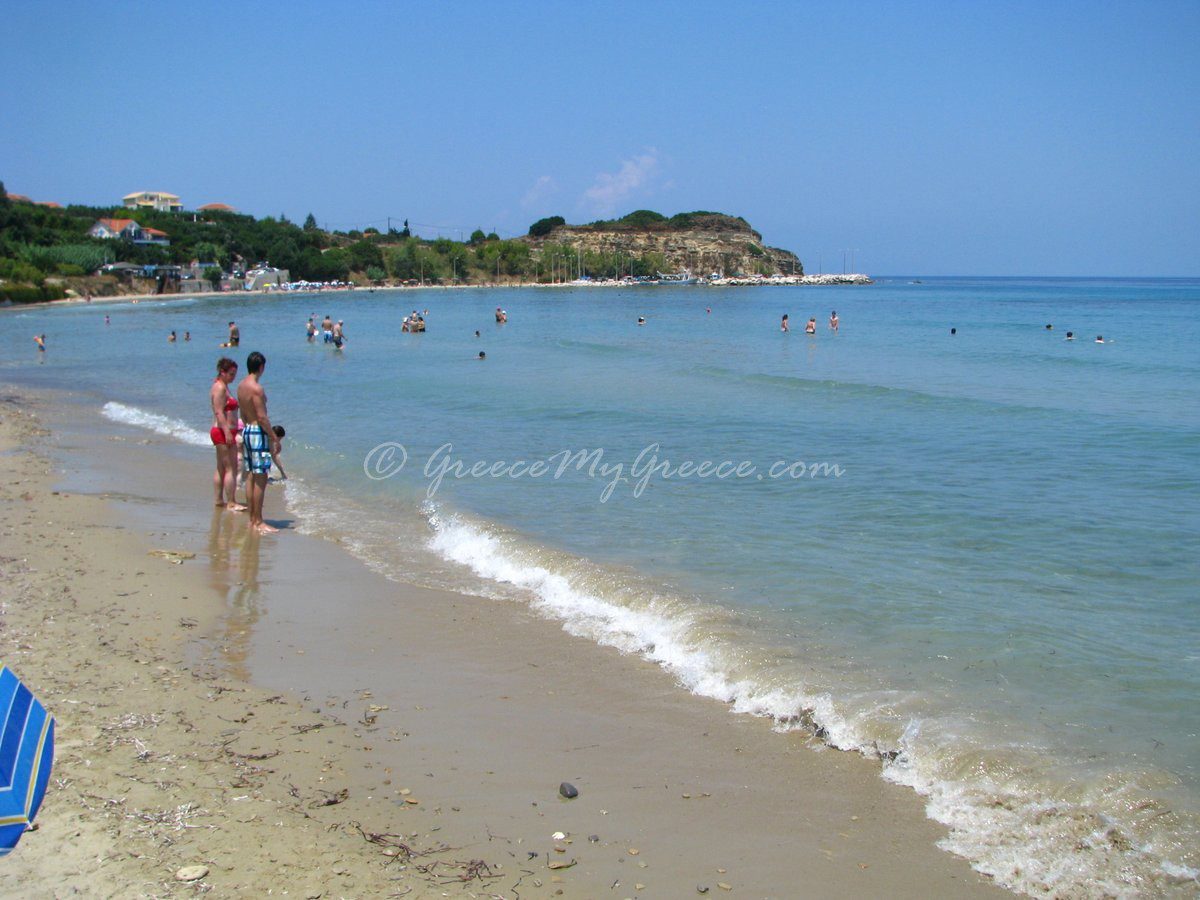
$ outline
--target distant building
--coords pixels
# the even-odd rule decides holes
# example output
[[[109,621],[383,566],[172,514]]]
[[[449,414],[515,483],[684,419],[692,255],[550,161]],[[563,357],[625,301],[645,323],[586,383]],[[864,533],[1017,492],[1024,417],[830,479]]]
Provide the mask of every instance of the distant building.
[[[180,212],[183,208],[178,195],[162,192],[141,191],[126,195],[123,199],[124,207],[130,209],[153,209],[157,211],[172,212]]]
[[[199,207],[197,211],[202,212],[237,212],[237,210],[233,207],[223,203],[210,203]]]
[[[89,236],[104,239],[125,239],[135,244],[144,245],[170,246],[169,236],[160,230],[141,226],[133,219],[100,218],[88,231]]]
[[[18,194],[8,193],[7,196],[10,201],[15,202],[20,202],[30,204],[34,202],[27,196]]]
[[[43,206],[49,208],[59,209],[63,208],[59,203],[52,201],[35,201],[35,205]]]
[[[270,287],[278,287],[290,281],[290,271],[267,266],[260,266],[246,272],[244,284],[245,290],[258,290]]]

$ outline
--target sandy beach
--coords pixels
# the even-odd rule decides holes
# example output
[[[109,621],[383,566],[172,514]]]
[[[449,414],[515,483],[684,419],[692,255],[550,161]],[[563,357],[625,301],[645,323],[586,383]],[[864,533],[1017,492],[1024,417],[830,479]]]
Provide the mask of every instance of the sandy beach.
[[[943,832],[923,815],[919,797],[879,779],[877,762],[816,747],[799,734],[774,734],[763,720],[731,715],[722,704],[688,695],[657,667],[574,637],[517,605],[398,584],[375,574],[332,543],[292,533],[258,539],[237,514],[209,510],[207,470],[179,471],[156,457],[152,441],[107,441],[56,421],[52,403],[7,390],[0,411],[0,449],[8,459],[3,492],[1,653],[58,719],[58,746],[52,782],[36,826],[0,870],[0,891],[29,896],[246,896],[656,896],[1001,896],[1004,892],[934,845]],[[267,519],[288,524],[277,489],[268,498]],[[579,790],[575,800],[559,796],[564,780]]]

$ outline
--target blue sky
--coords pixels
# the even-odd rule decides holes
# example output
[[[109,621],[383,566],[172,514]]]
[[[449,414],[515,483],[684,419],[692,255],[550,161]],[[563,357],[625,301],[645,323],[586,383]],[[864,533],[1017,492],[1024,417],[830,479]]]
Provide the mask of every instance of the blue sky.
[[[406,218],[429,236],[483,228],[509,237],[546,214],[580,223],[645,207],[667,213],[706,208],[744,216],[771,244],[797,251],[809,271],[840,271],[848,249],[860,270],[879,274],[1200,275],[1200,2],[1094,3],[565,3],[27,3],[4,0],[0,79],[0,178],[8,190],[42,200],[103,204],[139,189],[177,192],[188,207],[223,201],[254,215],[306,216],[342,229]]]

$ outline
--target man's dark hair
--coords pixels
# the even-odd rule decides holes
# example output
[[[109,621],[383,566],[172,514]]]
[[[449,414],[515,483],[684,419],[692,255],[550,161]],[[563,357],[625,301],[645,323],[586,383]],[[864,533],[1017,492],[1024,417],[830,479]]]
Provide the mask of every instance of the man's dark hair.
[[[246,369],[249,374],[256,374],[260,373],[266,361],[264,356],[261,352],[253,351],[247,358]]]
[[[281,439],[285,437],[286,433],[285,428],[281,425],[274,425],[272,429],[274,433],[277,437]]]

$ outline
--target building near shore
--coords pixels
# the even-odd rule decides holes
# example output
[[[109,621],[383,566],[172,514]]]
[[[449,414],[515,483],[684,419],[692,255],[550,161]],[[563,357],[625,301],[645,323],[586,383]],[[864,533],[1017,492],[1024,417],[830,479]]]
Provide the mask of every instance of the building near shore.
[[[236,208],[224,203],[217,202],[203,205],[197,208],[197,212],[226,212],[233,213],[237,212]]]
[[[122,201],[125,208],[132,209],[151,209],[164,212],[180,212],[183,208],[179,196],[166,192],[140,191],[125,196]]]
[[[290,282],[290,274],[288,270],[265,266],[260,266],[246,272],[244,284],[244,289],[252,291],[279,287]]]
[[[142,226],[133,219],[113,218],[102,218],[97,220],[88,232],[88,236],[104,239],[117,239],[126,240],[139,245],[170,246],[169,236],[161,230]]]

